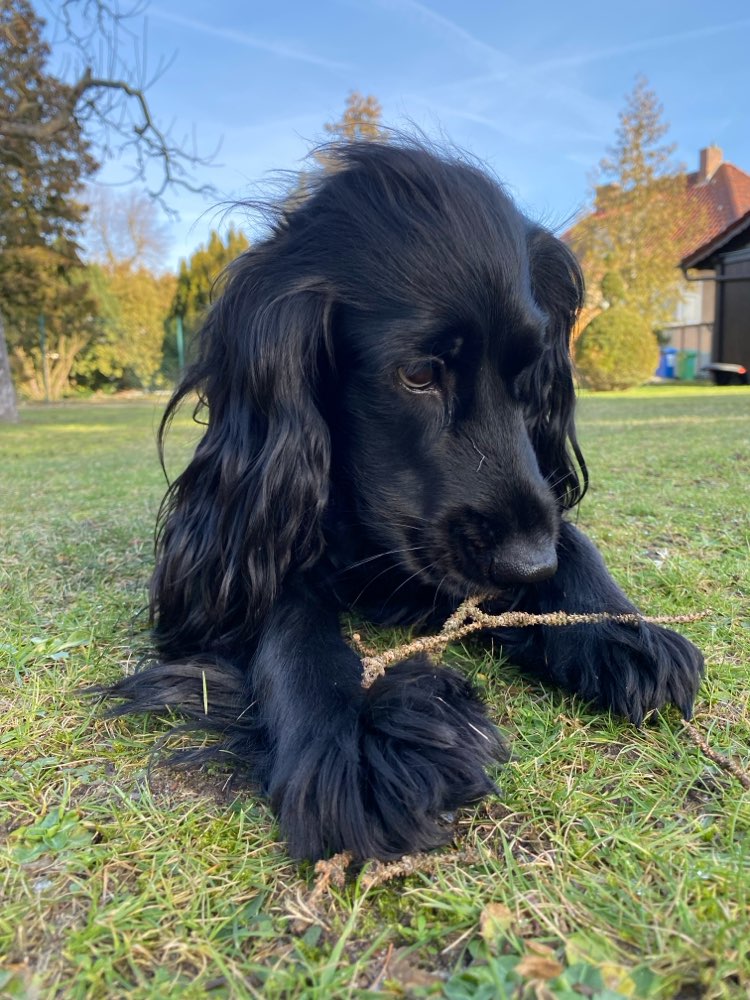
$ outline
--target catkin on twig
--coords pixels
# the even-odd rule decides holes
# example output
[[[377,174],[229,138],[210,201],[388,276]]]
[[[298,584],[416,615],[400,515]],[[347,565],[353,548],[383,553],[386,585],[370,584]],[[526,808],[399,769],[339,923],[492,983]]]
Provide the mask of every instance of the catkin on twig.
[[[750,774],[729,756],[722,754],[710,747],[701,731],[692,723],[683,719],[682,724],[694,742],[704,754],[705,756],[724,770],[732,774],[740,783],[744,789],[750,790]]]
[[[384,674],[388,666],[416,653],[440,653],[449,644],[482,629],[492,628],[496,629],[526,627],[537,625],[557,627],[599,623],[607,621],[631,625],[682,623],[698,620],[706,616],[709,612],[699,612],[686,615],[649,617],[634,613],[614,614],[605,612],[577,613],[556,612],[540,614],[515,611],[509,611],[495,616],[483,611],[479,605],[482,598],[470,598],[459,606],[437,635],[421,637],[377,655],[367,655],[363,657],[363,674],[362,683],[365,688],[370,687],[378,677]]]

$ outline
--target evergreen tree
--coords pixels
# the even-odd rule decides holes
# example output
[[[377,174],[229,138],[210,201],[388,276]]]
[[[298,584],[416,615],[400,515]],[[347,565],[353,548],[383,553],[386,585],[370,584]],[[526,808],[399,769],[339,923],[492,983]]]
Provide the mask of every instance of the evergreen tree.
[[[92,299],[87,295],[78,245],[85,209],[80,200],[83,180],[97,168],[79,123],[73,118],[44,138],[44,126],[56,115],[58,107],[70,99],[69,87],[48,73],[49,48],[41,37],[42,23],[27,0],[0,0],[0,103],[4,113],[29,124],[29,134],[4,134],[0,143],[0,310],[4,315],[8,344],[18,369],[33,395],[62,391],[73,360],[91,332]],[[3,366],[0,379],[9,375]]]
[[[248,248],[248,242],[244,234],[231,227],[223,239],[216,231],[211,231],[207,245],[199,247],[186,262],[183,258],[180,262],[177,284],[170,311],[170,322],[164,345],[164,372],[171,379],[178,377],[177,318],[182,322],[188,358],[191,352],[191,347],[204,315],[220,286],[222,273],[228,264]]]

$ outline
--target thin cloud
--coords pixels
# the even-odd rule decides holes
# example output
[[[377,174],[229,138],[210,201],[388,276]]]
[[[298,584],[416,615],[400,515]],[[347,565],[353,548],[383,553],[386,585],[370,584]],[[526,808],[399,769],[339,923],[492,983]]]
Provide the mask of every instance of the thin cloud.
[[[750,18],[695,28],[567,56],[555,57],[537,62],[519,60],[475,36],[419,0],[380,0],[381,5],[416,17],[442,36],[454,51],[472,59],[483,71],[469,77],[450,79],[417,95],[410,95],[422,103],[438,105],[437,111],[452,117],[485,126],[503,135],[510,133],[516,138],[536,141],[542,131],[562,114],[570,114],[575,122],[579,139],[593,140],[608,124],[613,112],[608,102],[587,92],[575,84],[551,76],[561,70],[572,69],[625,55],[672,46],[747,28],[750,24]],[[497,122],[499,98],[508,93],[508,86],[523,109],[524,119],[511,124],[514,117],[505,106],[502,110],[505,123],[500,127]]]
[[[512,73],[516,67],[515,61],[493,46],[479,39],[453,21],[417,0],[381,0],[384,6],[415,14],[421,21],[428,24],[450,40],[454,47],[457,41],[464,51],[475,56],[479,56],[490,63],[493,69],[493,76]]]
[[[152,6],[149,10],[149,15],[159,19],[243,46],[275,55],[282,58],[305,63],[333,71],[351,71],[352,67],[347,64],[331,60],[303,50],[289,46],[283,42],[265,39],[235,29],[221,28],[209,23],[186,17]]]
[[[750,18],[716,25],[711,25],[667,35],[641,39],[633,42],[594,51],[584,52],[574,55],[547,60],[534,67],[534,71],[539,73],[566,68],[573,68],[623,55],[667,46],[686,41],[692,41],[750,27]]]
[[[483,72],[464,79],[447,79],[442,83],[412,97],[426,104],[438,105],[437,110],[452,117],[485,126],[505,137],[530,141],[548,130],[549,109],[554,108],[556,117],[561,111],[571,114],[578,123],[577,130],[587,136],[594,136],[609,118],[611,110],[606,103],[569,84],[556,79],[551,91],[542,66],[521,61],[490,44],[479,39],[445,16],[436,12],[420,0],[380,0],[384,6],[414,15],[440,33],[454,51],[459,51],[484,67]],[[508,115],[508,107],[499,107],[508,87],[523,107],[522,121],[515,115]]]

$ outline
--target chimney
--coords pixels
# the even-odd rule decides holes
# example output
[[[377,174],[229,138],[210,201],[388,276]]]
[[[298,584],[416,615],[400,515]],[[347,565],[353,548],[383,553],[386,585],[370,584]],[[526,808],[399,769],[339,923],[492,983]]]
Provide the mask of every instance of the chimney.
[[[711,179],[723,161],[723,154],[721,148],[711,144],[710,146],[700,150],[700,162],[698,176],[698,183],[705,183]]]

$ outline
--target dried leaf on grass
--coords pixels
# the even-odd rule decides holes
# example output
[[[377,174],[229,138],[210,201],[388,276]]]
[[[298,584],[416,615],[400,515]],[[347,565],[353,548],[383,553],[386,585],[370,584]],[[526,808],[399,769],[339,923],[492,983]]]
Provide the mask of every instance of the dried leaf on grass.
[[[490,945],[509,931],[515,922],[515,918],[509,907],[500,903],[489,903],[483,908],[480,918],[480,933],[485,942]]]
[[[533,980],[549,981],[558,977],[564,970],[563,965],[554,958],[537,954],[526,954],[515,967],[515,972],[522,977]]]

